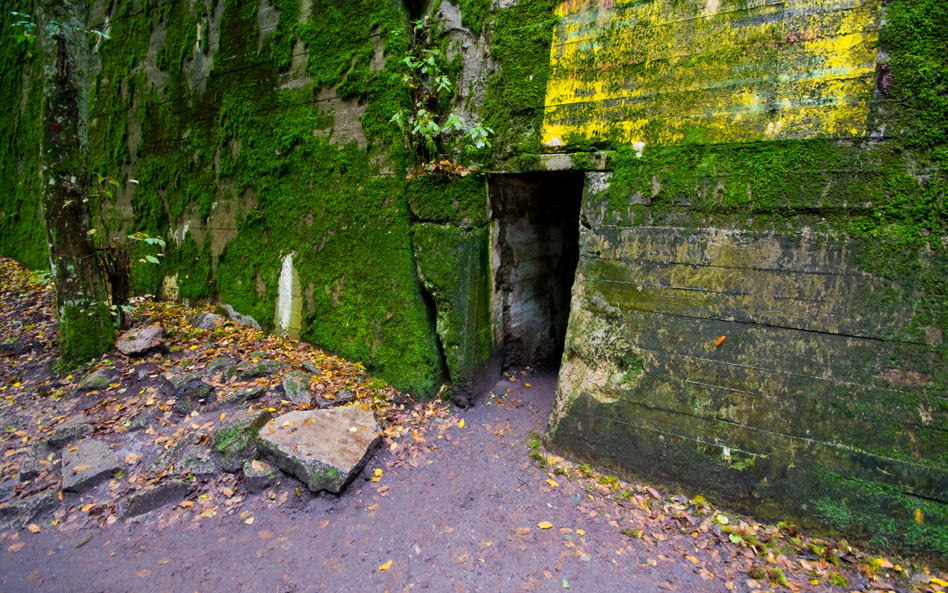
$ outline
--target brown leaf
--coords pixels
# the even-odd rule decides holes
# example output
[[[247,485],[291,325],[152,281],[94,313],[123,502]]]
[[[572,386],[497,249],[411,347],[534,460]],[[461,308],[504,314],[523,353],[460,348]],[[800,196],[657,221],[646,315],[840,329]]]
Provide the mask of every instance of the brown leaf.
[[[660,588],[671,591],[677,591],[681,589],[675,585],[674,585],[669,582],[663,582],[659,584]]]
[[[12,553],[13,553],[17,552],[21,550],[25,547],[25,543],[23,542],[19,542],[13,544],[8,547],[8,551]]]
[[[79,465],[71,468],[73,472],[78,472],[87,470],[91,468],[91,466],[89,465]]]
[[[540,585],[540,581],[532,579],[522,584],[521,583],[520,588],[527,591],[532,591],[537,589]]]

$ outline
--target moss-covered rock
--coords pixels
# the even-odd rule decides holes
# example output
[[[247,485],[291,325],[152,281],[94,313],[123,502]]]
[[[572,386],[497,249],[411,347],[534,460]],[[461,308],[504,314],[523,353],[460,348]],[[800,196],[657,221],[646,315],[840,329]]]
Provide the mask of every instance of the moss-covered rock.
[[[270,411],[264,410],[250,412],[242,412],[226,417],[218,426],[213,434],[212,439],[215,450],[222,455],[221,466],[225,471],[234,472],[239,469],[244,460],[251,458],[255,455],[257,431],[271,419]]]

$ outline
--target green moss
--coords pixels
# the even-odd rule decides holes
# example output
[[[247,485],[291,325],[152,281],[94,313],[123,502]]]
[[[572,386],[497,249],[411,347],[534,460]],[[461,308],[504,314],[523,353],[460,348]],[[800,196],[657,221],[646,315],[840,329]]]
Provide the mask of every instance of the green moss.
[[[65,306],[61,309],[59,317],[60,360],[66,369],[91,360],[108,350],[114,344],[114,330],[110,311],[106,305],[99,303],[98,306],[78,305]]]

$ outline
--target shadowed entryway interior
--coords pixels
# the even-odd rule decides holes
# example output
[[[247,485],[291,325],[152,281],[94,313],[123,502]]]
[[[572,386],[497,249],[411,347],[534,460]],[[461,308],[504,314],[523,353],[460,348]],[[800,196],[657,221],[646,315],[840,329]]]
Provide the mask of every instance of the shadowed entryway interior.
[[[564,340],[569,316],[570,294],[579,257],[579,218],[584,179],[583,173],[567,172],[495,176],[490,179],[490,188],[495,304],[502,312],[504,367],[545,363],[557,367],[562,356]]]

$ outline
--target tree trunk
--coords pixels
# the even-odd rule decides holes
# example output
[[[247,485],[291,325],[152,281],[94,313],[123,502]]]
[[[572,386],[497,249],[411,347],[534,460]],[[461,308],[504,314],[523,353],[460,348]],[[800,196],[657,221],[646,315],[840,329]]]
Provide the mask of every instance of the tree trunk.
[[[42,54],[43,78],[43,117],[44,131],[41,142],[41,183],[51,270],[56,285],[61,363],[70,366],[94,358],[110,348],[115,341],[104,275],[100,267],[93,238],[89,234],[91,219],[88,201],[89,179],[87,162],[88,142],[88,105],[90,54],[87,26],[87,5],[85,0],[41,0],[37,3],[38,37]]]

